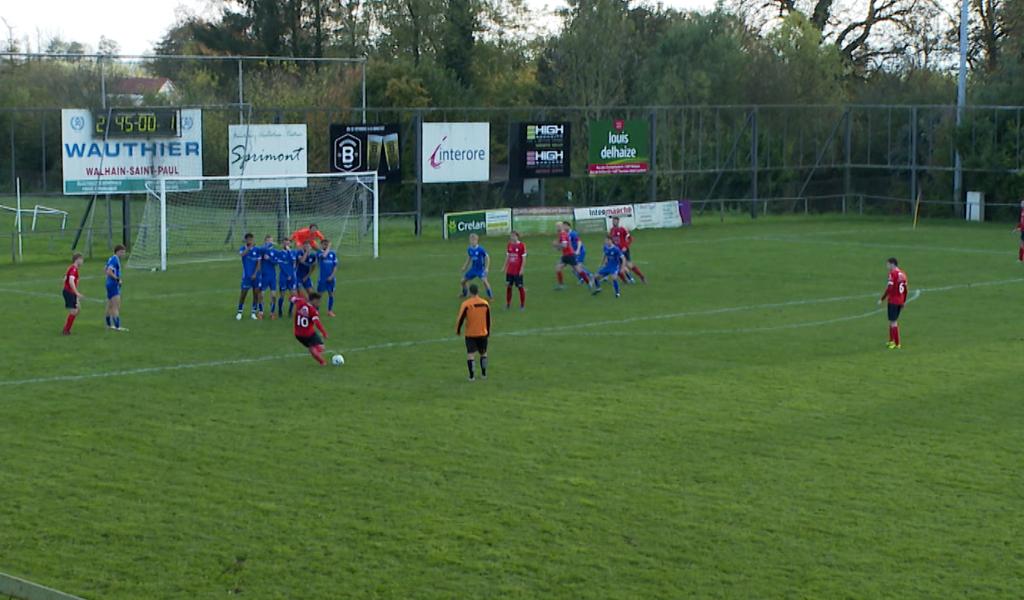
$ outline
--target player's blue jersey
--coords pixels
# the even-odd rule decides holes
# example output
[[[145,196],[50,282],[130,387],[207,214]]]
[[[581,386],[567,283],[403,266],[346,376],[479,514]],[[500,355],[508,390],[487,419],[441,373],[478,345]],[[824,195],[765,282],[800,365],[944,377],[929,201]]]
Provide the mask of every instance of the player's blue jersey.
[[[238,250],[242,260],[243,272],[243,276],[249,278],[255,275],[257,266],[263,255],[263,249],[255,246],[250,247],[243,246]]]
[[[119,257],[115,254],[110,257],[106,263],[106,269],[112,269],[114,273],[113,278],[108,272],[106,280],[108,284],[115,283],[120,279],[121,273],[121,265]]]
[[[327,252],[320,252],[317,259],[320,263],[319,278],[322,281],[327,281],[327,279],[333,272],[338,263],[338,257],[335,251],[331,250]]]
[[[293,278],[295,274],[295,266],[296,256],[293,249],[278,249],[272,251],[272,260],[278,267],[282,276],[289,278]]]
[[[276,252],[272,243],[266,243],[261,248],[262,253],[261,274],[265,276],[273,276],[275,273],[275,268],[276,262],[274,258]]]
[[[479,245],[475,247],[471,246],[467,247],[467,253],[471,260],[470,271],[483,271],[486,267],[487,252],[483,247]]]
[[[305,260],[302,260],[303,251],[299,251],[296,262],[297,262],[297,270],[300,278],[304,278],[308,276],[316,263],[318,257],[316,252],[310,251]]]
[[[603,249],[606,260],[606,267],[618,270],[621,266],[624,256],[623,251],[615,245],[605,245]]]
[[[569,234],[569,238],[570,246],[574,252],[579,248],[582,253],[582,244],[580,240],[580,236],[576,230],[570,230]]]

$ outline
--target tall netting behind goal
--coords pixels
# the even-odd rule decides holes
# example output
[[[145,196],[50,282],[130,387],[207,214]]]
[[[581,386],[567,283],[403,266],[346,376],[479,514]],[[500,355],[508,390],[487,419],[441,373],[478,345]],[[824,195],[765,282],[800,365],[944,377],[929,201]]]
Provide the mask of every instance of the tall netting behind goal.
[[[273,236],[278,244],[297,230],[314,223],[340,255],[378,257],[379,205],[377,175],[372,174],[309,174],[303,177],[218,177],[157,179],[148,183],[147,200],[137,236],[127,266],[165,270],[169,266],[188,263],[238,259],[238,250],[246,233],[254,233],[256,244],[262,244],[266,235]]]

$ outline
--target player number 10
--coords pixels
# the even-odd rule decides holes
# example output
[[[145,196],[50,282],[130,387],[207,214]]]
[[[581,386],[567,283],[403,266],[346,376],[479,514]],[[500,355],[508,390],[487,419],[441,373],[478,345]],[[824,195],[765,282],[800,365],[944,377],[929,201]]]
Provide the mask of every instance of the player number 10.
[[[300,327],[308,327],[309,325],[309,321],[308,317],[302,316],[298,316],[297,318],[297,322]]]

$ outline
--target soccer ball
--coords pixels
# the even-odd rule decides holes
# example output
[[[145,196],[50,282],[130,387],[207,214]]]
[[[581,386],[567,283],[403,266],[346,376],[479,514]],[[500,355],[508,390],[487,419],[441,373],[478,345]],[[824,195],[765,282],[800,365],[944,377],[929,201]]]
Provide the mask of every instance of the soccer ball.
[[[331,359],[332,365],[336,366],[340,366],[344,365],[345,361],[341,354],[334,354]]]

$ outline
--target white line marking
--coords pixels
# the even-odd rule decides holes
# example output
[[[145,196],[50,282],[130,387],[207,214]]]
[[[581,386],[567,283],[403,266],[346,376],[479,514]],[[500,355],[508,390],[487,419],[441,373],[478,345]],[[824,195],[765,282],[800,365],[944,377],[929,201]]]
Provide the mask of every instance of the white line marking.
[[[636,322],[721,314],[782,307],[830,303],[878,297],[874,294],[858,294],[831,298],[811,299],[786,302],[673,313],[561,326],[545,327],[495,334],[494,337],[511,337],[527,335],[542,335],[574,329],[580,329],[632,323]],[[50,383],[135,375],[202,368],[258,363],[287,358],[305,357],[305,353],[291,353],[289,354],[149,367],[134,369],[88,373],[84,374],[43,377],[14,380],[0,380],[0,387]],[[342,352],[356,352],[453,342],[455,336],[448,337],[390,342],[346,349]],[[1009,279],[917,289],[914,300],[923,292],[939,292],[990,286],[1004,285],[1024,282],[1024,278]],[[880,311],[876,310],[867,313],[816,323],[821,325],[867,317]],[[706,336],[724,331],[718,330],[701,333]],[[750,328],[750,332],[769,331],[773,330]],[[724,332],[733,333],[738,330],[725,330]],[[791,326],[776,326],[782,328]]]
[[[4,288],[0,288],[0,292],[36,297],[42,297],[52,299],[59,299],[60,295],[56,292],[50,293]],[[105,300],[91,297],[87,297],[83,300],[90,302],[105,304]]]

